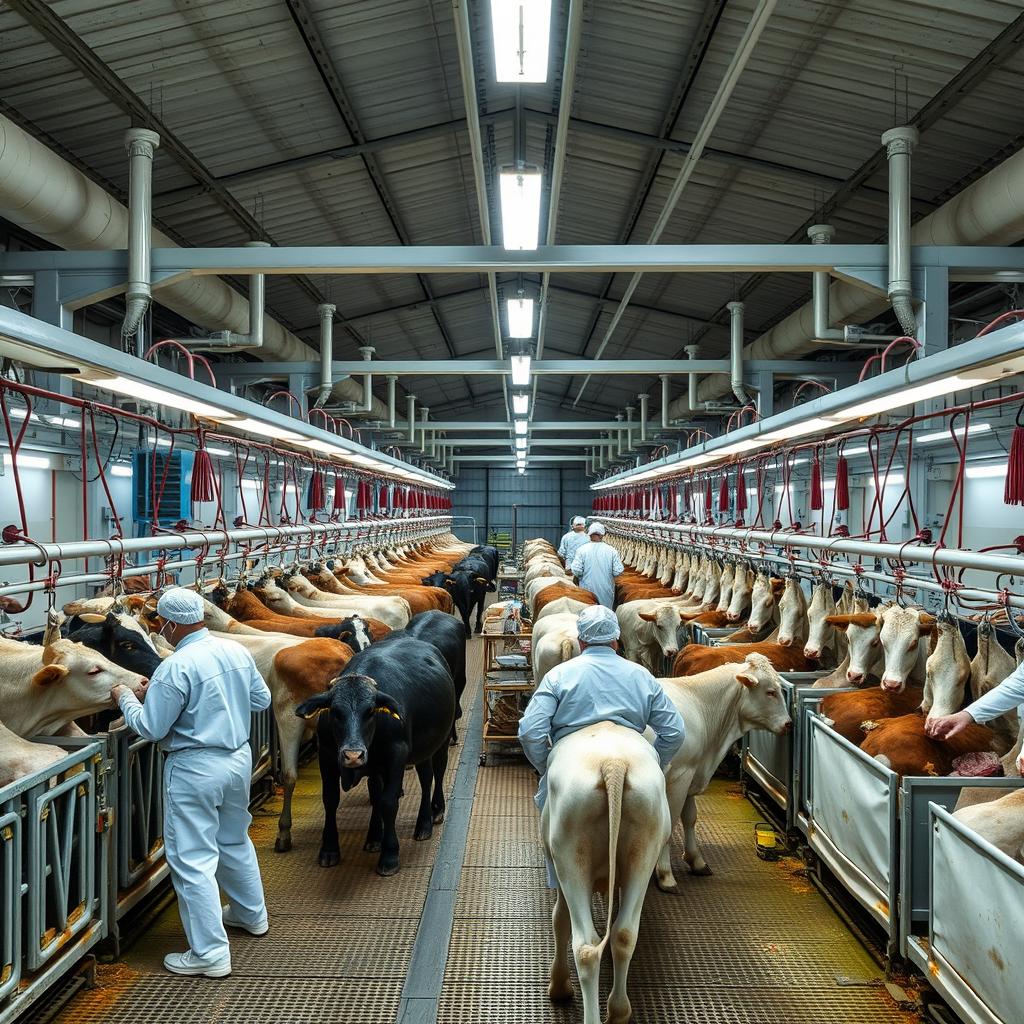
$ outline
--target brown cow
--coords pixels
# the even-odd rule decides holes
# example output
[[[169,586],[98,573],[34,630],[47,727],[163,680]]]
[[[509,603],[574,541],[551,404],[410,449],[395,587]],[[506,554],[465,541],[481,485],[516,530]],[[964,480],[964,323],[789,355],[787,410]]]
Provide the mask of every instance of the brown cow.
[[[890,693],[876,687],[858,691],[839,693],[828,696],[820,703],[820,714],[831,722],[833,729],[849,741],[860,746],[865,734],[861,723],[906,715],[917,710],[921,705],[924,693],[922,688],[909,687],[901,694]]]
[[[327,593],[338,596],[400,596],[407,600],[414,615],[424,611],[439,610],[451,613],[455,607],[450,596],[443,588],[431,587],[422,585],[408,586],[400,586],[387,584],[359,584],[344,577],[339,581],[338,577],[326,567],[315,570],[307,568],[303,573],[317,588]]]
[[[980,725],[969,726],[957,735],[943,740],[932,739],[924,732],[925,718],[919,711],[898,717],[867,723],[867,735],[860,744],[861,749],[887,767],[901,775],[918,775],[947,776],[954,770],[953,759],[969,753],[995,751],[997,738],[992,730]]]
[[[546,605],[562,597],[567,597],[588,605],[595,605],[599,603],[596,595],[590,591],[577,586],[562,584],[554,584],[541,590],[534,601],[533,615],[534,619],[538,618]]]
[[[783,646],[772,641],[746,644],[709,647],[698,644],[687,644],[675,658],[672,670],[673,677],[690,676],[705,672],[722,665],[741,663],[752,653],[764,655],[778,672],[812,671],[815,666],[803,654],[802,649]]]

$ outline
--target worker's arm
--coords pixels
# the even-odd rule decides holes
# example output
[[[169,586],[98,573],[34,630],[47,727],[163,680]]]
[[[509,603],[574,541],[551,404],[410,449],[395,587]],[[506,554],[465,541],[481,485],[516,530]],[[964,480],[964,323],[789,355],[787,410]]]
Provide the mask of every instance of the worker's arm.
[[[568,551],[568,536],[563,536],[561,541],[557,550],[557,554],[564,564]]]
[[[547,761],[550,753],[550,741],[551,723],[558,704],[557,698],[546,681],[542,681],[532,696],[520,720],[518,731],[518,737],[525,754],[533,766],[543,775],[546,770]]]
[[[583,574],[584,565],[582,553],[585,546],[581,545],[574,556],[570,566],[570,570],[574,577],[579,577]]]
[[[655,679],[655,688],[653,693],[648,716],[648,725],[656,734],[654,746],[663,769],[667,768],[672,759],[682,746],[685,738],[685,727],[682,717],[659,683]]]
[[[252,711],[256,712],[268,708],[271,703],[271,693],[266,683],[257,669],[255,662],[250,658],[251,664],[249,683],[250,706]]]
[[[961,711],[951,715],[930,717],[926,720],[925,729],[928,735],[940,739],[948,739],[955,736],[974,723],[985,723],[1009,711],[1014,710],[1024,702],[1024,665],[1018,667],[996,687]]]
[[[615,549],[611,549],[614,554],[614,560],[612,566],[612,576],[618,576],[624,572],[624,565],[618,553]]]
[[[171,662],[164,662],[153,675],[145,695],[145,704],[140,703],[134,693],[126,687],[115,687],[114,692],[127,726],[144,739],[155,742],[164,738],[180,715],[186,703],[187,683],[178,677]]]

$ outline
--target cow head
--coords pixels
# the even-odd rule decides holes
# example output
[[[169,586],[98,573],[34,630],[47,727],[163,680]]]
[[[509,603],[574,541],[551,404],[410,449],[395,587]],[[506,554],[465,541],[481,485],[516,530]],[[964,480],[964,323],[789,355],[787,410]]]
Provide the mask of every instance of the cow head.
[[[87,621],[91,616],[83,618],[84,624],[69,635],[69,640],[82,644],[100,653],[116,665],[144,677],[149,677],[161,663],[161,659],[139,624],[125,615],[119,616],[109,612],[97,622]],[[133,625],[128,624],[124,619],[128,619]]]
[[[922,706],[922,710],[931,718],[954,714],[961,708],[967,683],[971,676],[971,663],[959,626],[953,621],[941,621],[936,624],[937,636],[935,646],[927,660],[926,667],[926,678]]]
[[[639,618],[652,625],[654,637],[665,657],[674,657],[678,652],[678,629],[682,616],[678,609],[673,606],[660,606],[655,612],[638,612]]]
[[[792,728],[792,722],[786,706],[781,677],[764,654],[750,653],[744,662],[735,666],[736,680],[742,687],[739,709],[739,724],[744,733],[752,729],[765,729],[779,735],[786,733]]]
[[[726,617],[728,622],[737,622],[741,621],[746,610],[750,606],[755,576],[751,570],[741,568],[736,570],[733,582],[731,598],[726,611]]]
[[[374,739],[382,723],[403,722],[404,711],[394,698],[379,690],[373,677],[357,674],[347,675],[343,674],[336,679],[329,690],[302,703],[296,709],[296,714],[303,718],[313,718],[321,712],[329,715],[329,727],[337,747],[338,765],[340,771],[358,771],[366,766]]]
[[[784,586],[784,581],[780,579],[774,579],[763,573],[759,573],[752,587],[751,594],[751,610],[748,619],[748,628],[755,634],[762,632],[769,624],[774,616],[777,600],[781,593]]]
[[[880,618],[877,612],[860,611],[860,612],[828,616],[825,621],[834,628],[845,632],[847,640],[849,661],[845,680],[851,685],[861,686],[874,671],[881,654],[880,625]]]
[[[779,601],[779,622],[778,643],[784,647],[791,647],[798,643],[802,643],[806,636],[807,624],[807,600],[800,582],[795,576],[785,578],[782,595]]]
[[[357,614],[342,620],[339,625],[339,631],[335,638],[345,643],[357,653],[372,645],[372,638],[368,624]]]
[[[279,614],[288,614],[295,603],[289,593],[266,578],[257,585],[256,592],[260,600],[273,611]]]
[[[51,695],[53,702],[68,712],[68,721],[79,715],[98,711],[110,706],[110,690],[115,685],[139,686],[147,681],[147,677],[116,665],[98,652],[83,644],[69,640],[56,640],[42,650],[42,666],[31,678],[32,685]]]
[[[931,633],[936,623],[935,618],[915,608],[907,608],[891,604],[883,611],[881,619],[880,637],[885,656],[885,663],[880,687],[887,692],[901,693],[920,656],[919,641]]]
[[[743,574],[743,570],[738,571],[732,563],[727,563],[721,571],[717,611],[726,612],[731,602],[738,576]]]
[[[813,590],[812,599],[807,612],[808,634],[804,649],[804,656],[811,660],[819,660],[825,651],[833,645],[835,627],[828,618],[836,615],[836,607],[831,584],[822,581]]]

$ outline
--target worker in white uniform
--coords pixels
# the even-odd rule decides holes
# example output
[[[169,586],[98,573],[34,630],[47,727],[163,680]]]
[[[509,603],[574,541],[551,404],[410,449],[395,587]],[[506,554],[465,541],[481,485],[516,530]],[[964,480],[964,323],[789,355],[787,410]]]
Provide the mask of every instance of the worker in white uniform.
[[[928,735],[941,740],[951,738],[973,724],[984,724],[1024,704],[1024,663],[1018,667],[998,685],[962,710],[953,714],[931,718],[926,721],[925,730]],[[1024,749],[1017,757],[1017,767],[1024,775]]]
[[[204,604],[198,592],[175,587],[160,597],[156,613],[166,621],[161,633],[176,647],[153,674],[141,704],[133,690],[120,684],[112,689],[112,698],[122,711],[128,726],[143,738],[156,742],[165,753],[165,852],[189,949],[165,956],[164,965],[172,973],[220,978],[231,974],[230,951],[225,924],[260,936],[268,931],[268,918],[256,853],[247,831],[252,820],[248,810],[252,764],[249,740],[251,713],[271,706],[271,695],[249,652],[234,641],[212,637],[203,624]],[[218,885],[229,902],[222,908]]]
[[[643,667],[617,655],[620,630],[616,615],[609,609],[599,605],[586,608],[577,619],[580,655],[551,669],[535,690],[519,723],[518,738],[527,757],[541,776],[535,803],[542,810],[547,794],[546,768],[552,747],[564,736],[599,722],[611,722],[643,733],[649,726],[655,734],[652,750],[664,771],[683,744],[685,731],[683,719],[655,677]],[[553,865],[547,862],[548,886],[556,887]]]
[[[602,606],[614,608],[614,578],[624,572],[624,565],[616,550],[603,541],[606,531],[604,525],[599,522],[593,522],[588,529],[590,542],[579,547],[574,556],[569,568],[582,587],[594,593]]]
[[[566,567],[570,566],[577,550],[589,541],[586,532],[586,519],[581,516],[576,516],[571,521],[571,530],[564,534],[557,550],[558,555]]]

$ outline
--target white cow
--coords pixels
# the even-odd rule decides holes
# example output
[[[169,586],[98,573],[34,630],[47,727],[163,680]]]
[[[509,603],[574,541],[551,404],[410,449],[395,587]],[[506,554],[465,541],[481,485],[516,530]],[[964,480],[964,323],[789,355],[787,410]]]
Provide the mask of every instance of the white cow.
[[[615,612],[619,624],[623,653],[629,660],[642,665],[653,673],[659,670],[662,657],[672,658],[679,652],[678,629],[685,617],[675,605],[649,600],[636,600],[620,605]]]
[[[828,617],[830,623],[836,630],[845,633],[847,649],[844,659],[831,674],[818,680],[813,684],[815,688],[836,688],[850,686],[860,686],[875,679],[880,679],[884,666],[884,655],[879,634],[880,624],[879,616],[873,611],[868,610],[866,601],[858,598],[857,611]]]
[[[577,615],[591,605],[586,602],[576,600],[570,597],[566,596],[549,602],[538,612],[533,616],[534,628],[538,622],[551,615],[560,614],[573,614]]]
[[[921,639],[928,636],[935,626],[936,619],[919,609],[892,604],[876,610],[880,622],[879,635],[885,655],[885,662],[880,687],[888,692],[901,693],[909,682],[913,685],[923,685],[925,680],[925,668],[928,656],[928,644],[920,644]]]
[[[554,865],[559,886],[552,918],[555,951],[550,973],[549,997],[556,1002],[573,998],[566,950],[571,942],[582,994],[584,1024],[601,1024],[598,988],[601,957],[610,942],[615,973],[607,1004],[608,1024],[626,1024],[633,1017],[626,986],[629,966],[636,945],[643,902],[659,852],[671,836],[671,822],[663,774],[652,748],[639,733],[607,721],[574,732],[555,744],[547,764],[548,797],[540,819],[544,846]],[[607,891],[607,924],[604,936],[599,938],[591,909],[591,896],[598,888]],[[618,912],[612,911],[618,893]]]
[[[1013,859],[1024,864],[1024,789],[1019,789],[997,799],[956,810],[953,815],[964,824]]]
[[[111,707],[110,691],[115,684],[122,684],[135,688],[145,683],[144,677],[121,668],[84,644],[61,639],[44,646],[3,639],[0,643],[0,702],[7,727],[21,736],[50,735],[85,735],[73,724],[76,718]]]
[[[43,769],[63,759],[67,752],[53,745],[32,742],[16,734],[0,722],[0,789],[9,784]]]
[[[297,572],[283,579],[284,589],[304,611],[339,618],[354,614],[377,619],[394,629],[404,628],[412,617],[411,607],[406,599],[398,595],[380,596],[338,595],[319,590],[310,580]]]
[[[743,663],[723,665],[691,677],[660,680],[667,694],[682,716],[686,727],[686,738],[667,771],[668,802],[672,822],[681,817],[684,825],[684,858],[693,874],[706,875],[711,873],[698,844],[695,829],[697,814],[696,796],[705,792],[715,771],[731,746],[751,729],[766,729],[777,734],[787,732],[792,725],[782,693],[781,678],[765,656],[751,652]],[[678,891],[672,871],[669,846],[666,842],[659,859],[656,876],[657,886],[666,891]]]
[[[300,604],[291,594],[267,579],[256,587],[257,595],[271,610],[278,614],[291,616],[323,618],[335,620],[357,614],[383,622],[394,630],[404,628],[411,618],[411,609],[407,601],[400,597],[376,598],[343,598],[344,604],[309,606]]]
[[[531,637],[534,684],[539,685],[548,671],[557,665],[574,657],[580,653],[576,614],[560,614],[543,618],[536,623]]]

